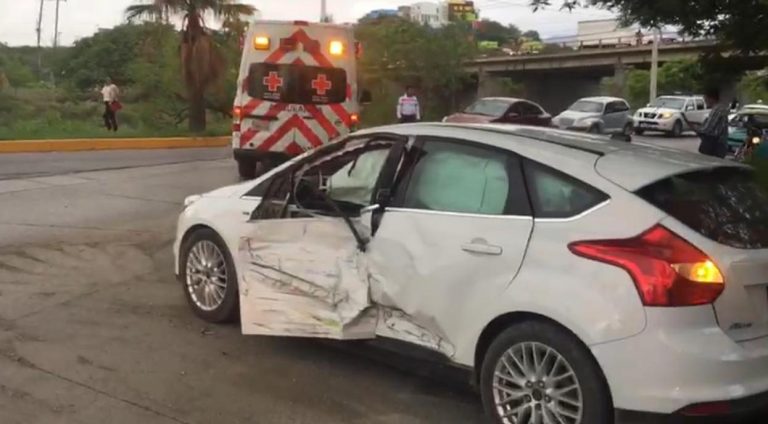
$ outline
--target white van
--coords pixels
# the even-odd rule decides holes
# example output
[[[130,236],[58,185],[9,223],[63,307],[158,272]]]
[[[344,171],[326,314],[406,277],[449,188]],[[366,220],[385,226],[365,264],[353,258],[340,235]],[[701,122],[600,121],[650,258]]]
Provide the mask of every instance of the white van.
[[[353,26],[297,21],[269,21],[259,20],[252,23],[243,42],[243,53],[235,101],[232,145],[241,178],[251,179],[286,160],[352,132],[359,122],[360,100],[365,101],[371,94],[365,93],[362,99],[358,99],[357,59],[361,52],[360,44],[355,40]]]

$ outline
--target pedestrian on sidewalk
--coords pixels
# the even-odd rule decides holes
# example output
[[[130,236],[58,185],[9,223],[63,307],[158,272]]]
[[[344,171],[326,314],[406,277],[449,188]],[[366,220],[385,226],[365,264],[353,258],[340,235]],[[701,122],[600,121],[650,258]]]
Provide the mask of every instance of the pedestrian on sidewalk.
[[[397,116],[399,123],[411,123],[421,121],[421,114],[419,101],[415,94],[415,89],[411,86],[407,86],[405,94],[399,98],[397,106]]]
[[[709,116],[703,124],[695,123],[690,122],[684,112],[682,116],[690,128],[694,130],[701,140],[699,151],[702,154],[715,157],[725,158],[729,150],[727,141],[728,133],[728,121],[729,109],[728,105],[721,103],[719,88],[713,87],[706,90],[705,95],[705,100],[707,108],[711,109]]]
[[[122,107],[119,101],[120,90],[111,78],[107,78],[101,92],[105,108],[103,117],[106,128],[110,131],[117,132],[118,128],[117,115],[116,117],[117,111],[121,109]]]

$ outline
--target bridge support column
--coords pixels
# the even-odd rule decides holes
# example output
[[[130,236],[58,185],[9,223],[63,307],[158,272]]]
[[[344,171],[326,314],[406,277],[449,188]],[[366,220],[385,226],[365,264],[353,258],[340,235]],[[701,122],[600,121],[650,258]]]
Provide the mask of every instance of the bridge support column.
[[[612,95],[617,97],[626,98],[628,94],[627,89],[627,72],[629,69],[628,67],[619,61],[615,66],[615,68],[613,80]]]
[[[479,75],[478,90],[477,94],[478,98],[486,97],[503,96],[504,86],[502,82],[503,78],[497,77],[490,73],[480,70]]]

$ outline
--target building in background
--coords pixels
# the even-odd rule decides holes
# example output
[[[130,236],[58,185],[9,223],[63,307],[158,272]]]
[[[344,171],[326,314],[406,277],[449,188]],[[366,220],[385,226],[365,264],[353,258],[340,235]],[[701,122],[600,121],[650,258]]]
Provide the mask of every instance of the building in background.
[[[401,15],[406,18],[418,23],[426,25],[435,28],[441,27],[445,25],[449,22],[447,5],[445,3],[429,2],[418,2],[409,6],[401,7]]]
[[[448,11],[448,20],[454,22],[460,21],[469,22],[476,22],[479,18],[479,14],[474,4],[474,1],[460,0],[446,0],[446,3]]]
[[[474,5],[474,1],[462,0],[446,0],[442,1],[426,1],[400,6],[397,10],[391,9],[383,9],[373,10],[362,18],[372,20],[387,17],[398,16],[405,19],[435,28],[444,26],[451,22],[474,22],[478,20],[478,12]]]

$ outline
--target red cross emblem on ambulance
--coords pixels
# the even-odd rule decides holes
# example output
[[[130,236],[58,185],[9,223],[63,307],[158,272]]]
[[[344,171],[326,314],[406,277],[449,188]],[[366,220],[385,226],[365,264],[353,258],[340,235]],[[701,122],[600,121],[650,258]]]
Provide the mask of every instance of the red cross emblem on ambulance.
[[[263,78],[263,83],[267,88],[270,92],[274,92],[278,91],[280,87],[282,87],[283,83],[283,79],[279,76],[278,72],[270,71],[268,76]]]
[[[326,95],[327,91],[333,87],[332,82],[328,80],[326,74],[319,74],[315,80],[312,80],[312,88],[316,91],[318,95],[322,96]]]

